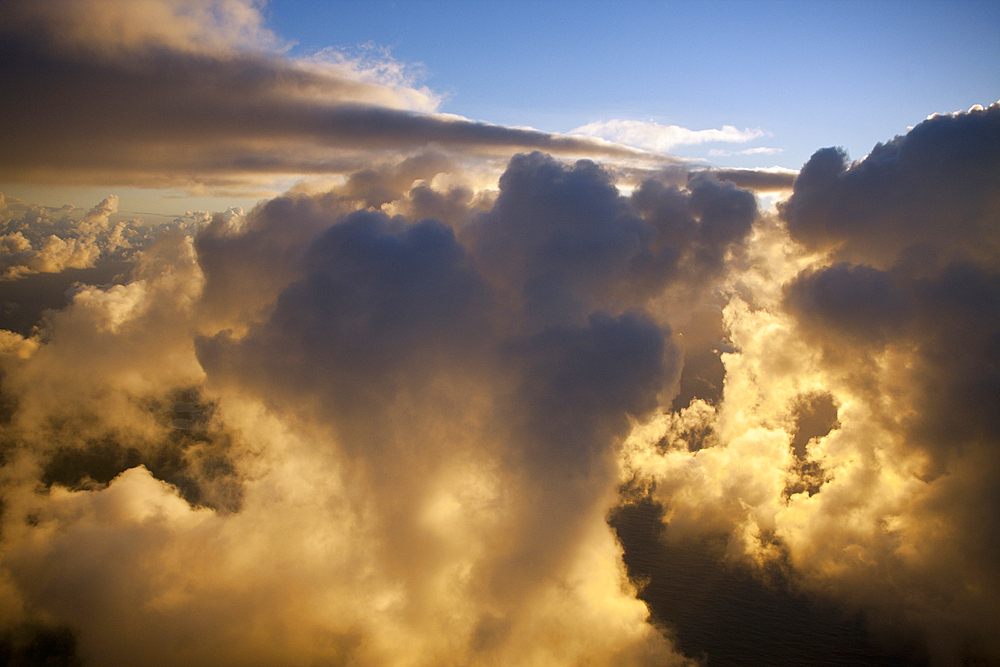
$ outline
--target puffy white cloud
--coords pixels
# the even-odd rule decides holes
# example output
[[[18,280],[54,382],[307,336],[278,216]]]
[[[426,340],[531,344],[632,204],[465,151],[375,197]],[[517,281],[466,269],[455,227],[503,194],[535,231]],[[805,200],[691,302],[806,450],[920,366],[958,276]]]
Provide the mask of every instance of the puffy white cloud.
[[[727,125],[720,129],[693,130],[675,125],[663,125],[659,123],[617,119],[593,122],[571,130],[568,134],[597,137],[635,147],[665,153],[677,146],[719,142],[730,143],[745,143],[766,135],[763,130],[747,128],[743,130]]]
[[[139,237],[140,233],[135,228],[134,222],[121,221],[112,227],[109,217],[118,211],[118,196],[111,195],[91,209],[78,220],[71,218],[69,210],[50,211],[42,208],[28,209],[21,220],[12,217],[3,222],[8,229],[17,229],[0,236],[0,265],[3,269],[2,280],[12,280],[35,273],[58,273],[68,268],[92,268],[99,259],[107,257],[118,249],[130,249],[132,245],[129,239]],[[45,234],[47,229],[55,233]],[[61,214],[57,219],[53,213]]]

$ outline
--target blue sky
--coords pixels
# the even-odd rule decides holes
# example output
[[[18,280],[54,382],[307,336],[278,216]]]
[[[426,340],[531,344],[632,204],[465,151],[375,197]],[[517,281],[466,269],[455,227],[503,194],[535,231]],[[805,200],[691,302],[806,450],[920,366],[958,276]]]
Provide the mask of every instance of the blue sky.
[[[350,48],[365,43],[388,48],[399,61],[423,65],[423,84],[447,96],[442,110],[489,122],[563,132],[593,121],[621,118],[703,129],[732,125],[770,133],[748,145],[782,149],[780,154],[712,158],[728,166],[781,166],[796,169],[819,147],[842,144],[855,159],[935,112],[949,112],[1000,99],[1000,2],[718,2],[428,2],[325,2],[314,0],[274,0],[265,10],[272,29],[295,44],[293,55],[331,46]],[[675,149],[681,155],[704,157],[710,145]]]

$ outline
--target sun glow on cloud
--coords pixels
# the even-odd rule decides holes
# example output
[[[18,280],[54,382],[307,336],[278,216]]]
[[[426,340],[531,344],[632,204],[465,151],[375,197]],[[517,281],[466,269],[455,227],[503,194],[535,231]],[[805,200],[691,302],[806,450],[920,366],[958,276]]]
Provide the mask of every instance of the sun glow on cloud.
[[[700,654],[628,568],[624,521],[651,506],[662,541],[648,557],[681,568],[661,555],[676,544],[716,544],[705,567],[740,572],[864,617],[876,636],[905,637],[917,657],[942,664],[998,660],[1000,422],[990,407],[1000,402],[999,105],[930,118],[854,163],[840,149],[819,149],[798,174],[782,170],[699,170],[609,141],[661,151],[684,143],[752,141],[761,130],[692,130],[624,121],[585,125],[599,140],[504,127],[438,114],[435,93],[414,86],[399,64],[323,53],[308,61],[287,60],[252,2],[148,2],[133,5],[67,1],[64,13],[24,3],[0,34],[3,53],[81,73],[78,90],[116,86],[127,76],[157,103],[178,94],[169,110],[126,123],[94,113],[99,97],[81,97],[71,131],[46,144],[47,127],[9,109],[0,113],[25,132],[0,164],[6,176],[243,186],[258,176],[313,174],[250,210],[187,214],[160,226],[121,217],[113,194],[88,210],[44,207],[0,197],[0,650],[19,659],[38,647],[54,660],[99,665],[695,665]],[[787,194],[773,210],[762,210],[755,191]],[[24,41],[23,32],[41,26],[51,42]],[[117,43],[111,26],[137,21]],[[60,38],[58,26],[94,15]],[[216,91],[236,71],[245,78]]]

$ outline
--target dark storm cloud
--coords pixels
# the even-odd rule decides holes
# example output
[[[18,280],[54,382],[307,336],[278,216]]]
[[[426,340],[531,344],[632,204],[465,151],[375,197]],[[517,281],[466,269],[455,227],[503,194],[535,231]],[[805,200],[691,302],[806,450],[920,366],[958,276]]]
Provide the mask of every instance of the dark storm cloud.
[[[590,161],[567,166],[541,153],[516,156],[500,180],[497,201],[456,234],[433,219],[417,223],[371,211],[343,215],[334,195],[277,199],[250,213],[246,229],[216,240],[211,225],[198,240],[210,292],[216,265],[255,264],[257,231],[273,224],[296,230],[314,229],[326,218],[330,227],[310,242],[301,262],[301,277],[283,289],[270,316],[239,339],[222,334],[199,343],[199,356],[211,379],[251,387],[288,405],[331,415],[348,448],[365,459],[389,442],[405,451],[413,445],[387,429],[403,395],[411,406],[431,402],[410,419],[435,422],[454,409],[438,404],[455,388],[491,395],[493,408],[476,419],[497,422],[495,438],[507,444],[487,447],[544,484],[536,492],[548,507],[548,516],[570,517],[597,501],[613,473],[613,445],[627,433],[628,419],[646,416],[676,384],[680,354],[667,327],[642,311],[650,292],[671,282],[692,291],[719,272],[725,251],[743,242],[757,213],[753,195],[707,176],[693,179],[690,192],[649,182],[632,198],[622,197],[605,171]],[[392,172],[370,172],[353,179],[341,191],[349,198],[363,179],[367,193],[377,184],[392,182]],[[547,519],[545,528],[531,520],[524,529],[537,536],[519,541],[537,550],[544,532],[554,544],[558,532]],[[673,265],[683,259],[682,268],[670,272],[654,269],[660,256]],[[647,283],[648,292],[629,294],[636,281]],[[554,493],[575,478],[583,487]],[[398,472],[390,474],[399,489]]]
[[[819,329],[821,334],[834,330],[848,336],[853,343],[863,347],[869,345],[880,347],[902,334],[911,316],[910,294],[899,287],[891,274],[870,267],[840,263],[799,277],[790,287],[787,299],[788,306],[800,314],[801,318]]]
[[[435,364],[466,357],[488,331],[484,319],[490,307],[489,290],[469,266],[469,260],[450,228],[431,220],[411,225],[381,213],[359,211],[346,216],[313,240],[301,263],[304,277],[282,291],[268,322],[251,328],[250,333],[234,348],[223,338],[202,343],[200,356],[208,369],[234,363],[252,372],[263,386],[281,385],[289,392],[325,397],[326,406],[349,422],[350,412],[359,411],[358,424],[375,407],[372,403],[390,403],[395,391],[429,378]],[[279,215],[286,226],[318,203],[300,199],[300,206],[286,207]],[[245,361],[221,362],[230,354],[240,354]],[[225,250],[243,257],[244,248],[233,245]],[[420,368],[406,368],[420,361]],[[396,373],[414,373],[402,378]]]
[[[838,258],[857,263],[868,263],[883,269],[902,262],[914,271],[935,270],[941,262],[967,257],[976,261],[996,262],[1000,254],[997,207],[998,185],[1000,181],[1000,105],[959,114],[934,116],[885,144],[877,144],[866,158],[851,165],[842,149],[828,148],[816,152],[799,173],[791,198],[780,208],[793,237],[811,249],[830,250]]]
[[[630,211],[606,172],[592,162],[581,161],[569,170],[546,154],[535,153],[515,157],[500,180],[500,194],[493,208],[483,216],[474,230],[477,235],[474,246],[487,271],[511,289],[531,327],[563,322],[582,324],[595,306],[595,301],[626,274],[631,260],[639,251],[651,231],[640,218]]]
[[[258,319],[287,284],[299,276],[300,265],[308,242],[338,216],[350,210],[334,195],[309,197],[287,194],[266,202],[252,210],[242,219],[217,215],[195,235],[194,241],[205,282],[199,303],[206,317],[221,328],[242,326]]]
[[[288,392],[326,397],[327,405],[351,424],[350,410],[369,415],[379,402],[389,406],[398,389],[431,380],[438,371],[452,373],[496,365],[497,378],[514,372],[513,385],[529,382],[518,392],[517,411],[571,411],[556,418],[554,434],[577,424],[548,446],[592,447],[572,428],[583,429],[604,444],[622,435],[621,415],[646,413],[677,378],[676,350],[664,345],[670,334],[637,310],[644,301],[601,298],[630,281],[644,243],[662,245],[682,239],[660,238],[656,227],[670,226],[669,212],[661,211],[654,225],[647,224],[597,165],[585,161],[569,167],[538,153],[514,158],[501,180],[497,203],[464,232],[474,241],[470,252],[447,226],[430,219],[417,223],[375,212],[346,213],[335,195],[280,197],[249,213],[243,227],[227,231],[219,218],[202,232],[196,241],[206,281],[205,298],[222,305],[230,300],[220,286],[248,283],[252,277],[233,281],[233,271],[266,276],[275,286],[254,288],[252,298],[271,293],[277,302],[266,321],[251,326],[247,336],[230,341],[226,333],[200,343],[200,358],[213,375],[244,374],[244,380],[262,387],[284,385]],[[754,212],[732,203],[733,188],[707,182],[690,197],[676,192],[686,222],[706,239],[705,247],[725,248],[746,233]],[[277,229],[298,233],[284,236],[288,248],[309,246],[294,253],[278,244]],[[247,296],[231,294],[233,301],[246,302]],[[283,282],[274,275],[301,276]],[[363,178],[377,181],[374,171]],[[610,419],[615,427],[598,426]]]
[[[665,285],[666,281],[681,278],[685,286],[705,285],[722,274],[729,251],[739,251],[758,215],[756,200],[750,191],[741,189],[730,182],[718,181],[712,174],[703,172],[692,176],[685,191],[673,186],[666,186],[655,180],[644,181],[631,196],[631,203],[656,231],[651,244],[634,263],[636,287],[654,293]]]
[[[913,287],[920,314],[918,331],[909,338],[918,342],[920,352],[926,366],[926,375],[918,379],[923,395],[913,429],[916,440],[928,439],[937,446],[952,452],[966,441],[989,449],[994,457],[1000,454],[1000,419],[995,411],[983,408],[1000,401],[1000,368],[998,356],[1000,349],[1000,266],[984,267],[961,263],[947,265],[938,276],[918,280]],[[999,522],[993,530],[1000,530]]]
[[[839,263],[798,277],[789,287],[786,301],[805,325],[831,344],[845,344],[912,345],[922,366],[914,381],[924,394],[918,414],[923,428],[938,444],[961,442],[968,430],[963,424],[993,424],[979,433],[993,443],[1000,441],[1000,430],[980,407],[1000,398],[992,341],[1000,334],[1000,245],[1000,217],[996,214],[1000,194],[1000,104],[960,114],[933,117],[888,144],[878,145],[866,159],[849,167],[838,149],[819,150],[803,169],[792,196],[782,210],[793,236],[814,249],[831,248],[835,257],[849,257],[872,264]],[[950,426],[930,428],[929,422],[944,420]]]
[[[344,187],[324,195],[287,195],[257,208],[235,227],[218,217],[197,236],[196,245],[206,282],[202,303],[225,311],[230,303],[266,302],[281,295],[267,323],[253,329],[240,346],[261,345],[303,360],[302,368],[289,374],[290,384],[308,376],[327,383],[341,376],[352,377],[346,388],[381,367],[403,364],[401,356],[429,345],[446,349],[453,358],[506,340],[515,351],[554,326],[571,337],[596,325],[591,316],[606,310],[612,318],[644,306],[645,296],[628,294],[630,284],[640,279],[662,287],[668,281],[703,281],[705,273],[717,272],[723,251],[743,241],[757,212],[752,195],[710,178],[694,179],[690,193],[650,182],[630,199],[621,196],[604,170],[589,161],[569,167],[537,152],[515,157],[500,181],[500,194],[493,206],[458,232],[471,243],[468,252],[450,229],[430,219],[417,224],[381,213],[357,212],[347,215],[344,201],[354,198],[362,181],[366,192],[389,186],[397,198],[411,174],[391,186],[403,169],[364,172],[348,180]],[[687,259],[697,270],[668,272],[649,267],[660,257]],[[631,314],[621,323],[624,332],[637,322]],[[243,284],[246,295],[225,290]],[[347,388],[322,395],[351,395]],[[338,355],[319,365],[315,360],[330,354]],[[274,368],[297,367],[286,360]],[[436,193],[423,184],[416,191]],[[266,359],[270,355],[251,353],[252,358]],[[319,371],[328,364],[337,374]],[[278,344],[287,336],[296,343]],[[296,313],[313,313],[303,320]]]
[[[730,182],[721,182],[707,175],[695,175],[688,184],[691,195],[691,207],[699,219],[699,241],[695,252],[699,262],[706,265],[709,270],[719,271],[726,257],[724,253],[746,238],[757,215],[757,204],[751,193]]]
[[[643,420],[657,407],[659,395],[676,383],[681,354],[666,330],[641,313],[631,312],[615,318],[595,312],[584,326],[554,326],[506,345],[501,357],[505,366],[516,369],[512,395],[500,405],[499,416],[509,442],[503,457],[520,486],[521,516],[511,528],[511,549],[504,549],[491,577],[491,587],[502,600],[522,599],[536,591],[548,572],[561,569],[596,513],[604,514],[607,490],[617,477],[616,453],[633,420]]]
[[[420,184],[413,187],[408,193],[411,216],[417,219],[429,218],[435,218],[455,227],[460,227],[469,216],[470,211],[475,211],[474,206],[476,202],[473,191],[469,187],[459,186],[453,187],[444,192],[440,192],[425,184]]]
[[[431,114],[436,101],[429,93],[408,88],[400,82],[380,83],[343,60],[331,63],[292,61],[280,55],[216,44],[210,49],[194,39],[160,35],[184,16],[137,17],[149,21],[164,19],[166,27],[136,25],[121,35],[111,32],[77,39],[71,26],[63,33],[54,28],[59,13],[28,9],[32,4],[8,0],[3,11],[32,20],[12,21],[0,33],[0,80],[8,99],[18,101],[0,109],[0,121],[6,129],[5,149],[0,156],[0,174],[4,179],[55,182],[105,180],[144,185],[202,181],[221,182],[241,174],[320,173],[362,165],[359,153],[414,150],[429,145],[476,154],[534,148],[555,152],[625,157],[640,156],[641,152],[581,137],[568,137]],[[127,8],[96,4],[80,19],[99,24],[93,15],[127,13]],[[65,11],[87,9],[87,2],[67,3]]]
[[[526,365],[518,390],[520,409],[525,411],[524,426],[530,449],[525,464],[546,476],[554,468],[579,467],[586,472],[607,444],[627,434],[627,417],[639,418],[655,409],[658,394],[676,380],[678,350],[664,343],[669,334],[642,313],[628,313],[616,318],[595,312],[585,327],[574,328],[554,327],[514,343],[507,354],[514,363]]]
[[[597,307],[617,313],[642,304],[650,297],[674,282],[694,294],[721,270],[723,257],[745,239],[758,212],[753,194],[707,176],[693,178],[688,191],[648,179],[627,199],[620,196],[608,173],[593,163],[581,160],[569,170],[551,157],[536,153],[514,157],[500,181],[500,194],[494,206],[469,230],[486,271],[497,276],[519,298],[522,315],[534,326],[543,326],[548,321],[582,322]]]

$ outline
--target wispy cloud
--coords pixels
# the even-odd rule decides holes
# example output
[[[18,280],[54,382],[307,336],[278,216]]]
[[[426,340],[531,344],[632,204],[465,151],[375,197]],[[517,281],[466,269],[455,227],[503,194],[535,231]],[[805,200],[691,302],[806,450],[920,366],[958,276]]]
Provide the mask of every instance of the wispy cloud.
[[[743,155],[773,155],[782,153],[783,149],[768,147],[754,147],[735,151],[720,149],[710,149],[707,155],[714,157],[723,157]]]
[[[571,130],[569,135],[592,136],[643,149],[665,153],[677,146],[719,142],[730,143],[745,143],[766,135],[762,129],[739,129],[727,125],[720,129],[693,130],[675,125],[664,125],[653,122],[614,119],[606,121],[593,122]]]

